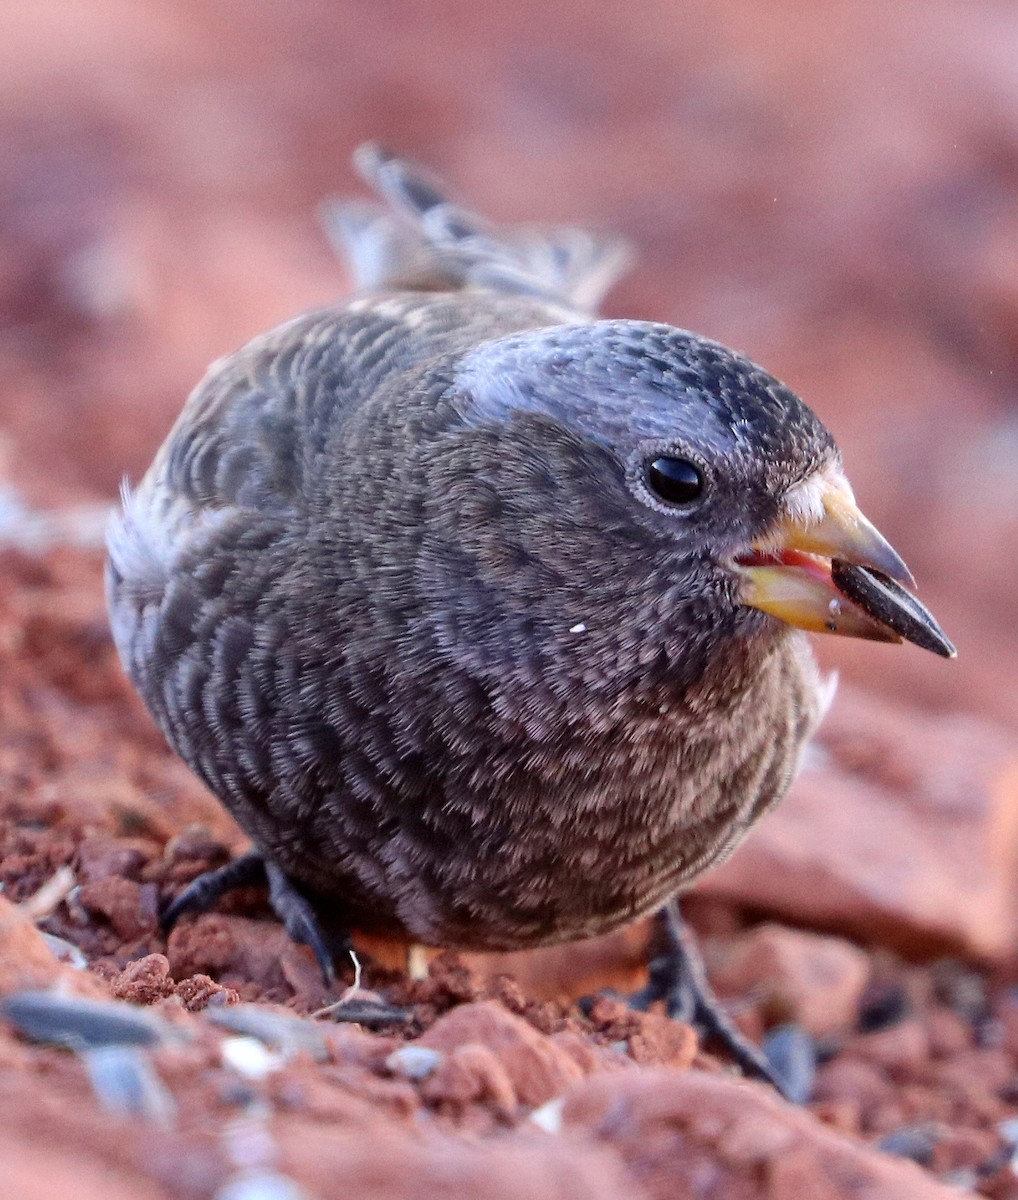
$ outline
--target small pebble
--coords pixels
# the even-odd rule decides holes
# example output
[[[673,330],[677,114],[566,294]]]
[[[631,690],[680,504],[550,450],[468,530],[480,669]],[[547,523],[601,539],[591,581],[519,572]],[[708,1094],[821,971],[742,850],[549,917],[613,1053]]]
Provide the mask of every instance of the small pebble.
[[[281,1068],[284,1062],[282,1056],[271,1051],[257,1038],[248,1036],[235,1036],[224,1039],[221,1048],[222,1062],[247,1079],[261,1080]]]
[[[902,1128],[887,1135],[875,1144],[877,1149],[894,1156],[908,1159],[925,1168],[931,1165],[936,1144],[942,1139],[944,1131],[940,1126],[932,1123],[924,1123]]]
[[[67,963],[77,969],[85,969],[89,963],[81,949],[69,941],[55,935],[40,931],[44,940],[58,960]]]
[[[299,1051],[307,1052],[317,1063],[329,1060],[328,1043],[320,1030],[311,1020],[276,1012],[256,1004],[238,1004],[205,1011],[210,1022],[238,1034],[255,1038],[289,1056]]]
[[[239,1173],[246,1175],[269,1170],[278,1158],[278,1147],[267,1122],[271,1112],[271,1105],[263,1101],[255,1100],[242,1116],[227,1122],[222,1131],[222,1142],[229,1159]]]
[[[979,1182],[979,1174],[971,1168],[960,1168],[948,1172],[939,1177],[940,1182],[959,1191],[966,1194],[973,1191]]]
[[[392,1073],[412,1081],[422,1080],[431,1075],[441,1062],[444,1056],[442,1053],[428,1047],[416,1045],[406,1045],[395,1050],[385,1059],[385,1066]]]
[[[232,1077],[220,1085],[218,1094],[223,1103],[239,1109],[248,1109],[258,1101],[259,1093],[248,1083]]]
[[[309,1194],[290,1178],[276,1172],[259,1170],[233,1176],[215,1193],[214,1200],[310,1200]]]
[[[27,990],[13,993],[0,1001],[0,1014],[25,1035],[37,1041],[64,1046],[81,1051],[98,1047],[120,1045],[150,1045],[172,1039],[174,1032],[168,1024],[150,1013],[123,1002],[94,1000],[47,990]]]
[[[404,1024],[410,1020],[412,1014],[407,1010],[387,1003],[379,999],[352,997],[348,1000],[341,1000],[324,1010],[333,1021],[344,1023],[355,1023],[370,1027],[397,1023]]]
[[[900,985],[883,985],[868,989],[861,1004],[857,1027],[860,1033],[876,1032],[899,1023],[908,1015],[910,1007],[905,989]]]
[[[85,1050],[82,1055],[93,1089],[103,1108],[112,1115],[142,1117],[166,1128],[172,1125],[176,1110],[174,1100],[155,1072],[144,1051],[135,1046],[108,1045]]]
[[[984,976],[966,964],[953,959],[942,959],[933,964],[931,971],[935,995],[943,1002],[971,1024],[976,1025],[985,1018],[988,1008],[987,984]]]
[[[531,1122],[548,1134],[558,1134],[561,1130],[564,1105],[564,1097],[558,1097],[550,1100],[532,1111],[529,1118]]]
[[[1002,1021],[994,1018],[987,1018],[978,1024],[976,1030],[976,1042],[979,1047],[996,1049],[1004,1046],[1006,1035],[1006,1030]]]

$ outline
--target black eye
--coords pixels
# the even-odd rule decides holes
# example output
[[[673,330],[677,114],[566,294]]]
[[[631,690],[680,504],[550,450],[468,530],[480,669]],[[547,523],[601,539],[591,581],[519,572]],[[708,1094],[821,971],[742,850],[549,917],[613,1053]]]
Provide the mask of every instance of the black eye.
[[[657,498],[670,504],[686,505],[698,499],[702,493],[704,484],[702,473],[694,464],[686,460],[672,457],[660,457],[647,464],[647,482],[650,489]]]

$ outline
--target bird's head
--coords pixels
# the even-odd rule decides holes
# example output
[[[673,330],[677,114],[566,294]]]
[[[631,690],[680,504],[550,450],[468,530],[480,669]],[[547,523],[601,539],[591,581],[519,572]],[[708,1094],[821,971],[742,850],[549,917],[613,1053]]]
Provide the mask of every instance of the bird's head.
[[[529,331],[485,343],[461,360],[454,380],[461,418],[476,431],[499,431],[482,468],[499,514],[521,532],[522,558],[537,562],[586,560],[603,596],[623,594],[629,579],[644,601],[657,582],[659,610],[671,607],[688,628],[749,636],[775,634],[784,626],[892,642],[908,638],[946,655],[954,651],[927,613],[901,585],[914,586],[905,563],[856,506],[836,445],[821,421],[793,392],[746,358],[717,343],[665,325],[634,321],[605,321]]]

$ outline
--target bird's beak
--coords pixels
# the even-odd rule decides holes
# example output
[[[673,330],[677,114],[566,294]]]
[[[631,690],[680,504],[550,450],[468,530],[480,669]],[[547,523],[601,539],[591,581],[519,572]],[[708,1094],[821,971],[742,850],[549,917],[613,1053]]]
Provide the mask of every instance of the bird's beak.
[[[855,568],[867,568],[904,585],[914,586],[914,579],[902,559],[856,506],[850,487],[839,471],[830,470],[816,475],[787,497],[783,516],[747,553],[738,555],[734,565],[741,578],[740,595],[742,602],[801,629],[888,642],[902,642],[902,634],[914,641],[904,617],[926,612],[904,589],[892,589],[878,614],[871,605],[869,611],[837,587],[832,576],[832,559]]]
[[[819,500],[823,510],[819,520],[788,515],[783,518],[767,540],[785,549],[833,559],[837,558],[854,565],[873,568],[910,588],[915,588],[915,580],[905,563],[889,543],[859,509],[847,484],[839,474],[819,478],[818,484]]]

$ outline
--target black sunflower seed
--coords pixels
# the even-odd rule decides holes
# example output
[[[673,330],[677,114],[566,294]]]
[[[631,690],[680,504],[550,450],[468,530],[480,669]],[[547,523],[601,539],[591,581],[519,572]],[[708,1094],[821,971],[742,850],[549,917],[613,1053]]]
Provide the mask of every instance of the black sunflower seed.
[[[886,625],[907,640],[946,658],[954,657],[957,651],[927,608],[907,590],[884,574],[872,568],[852,565],[839,559],[832,559],[832,579],[837,589],[876,620]]]

